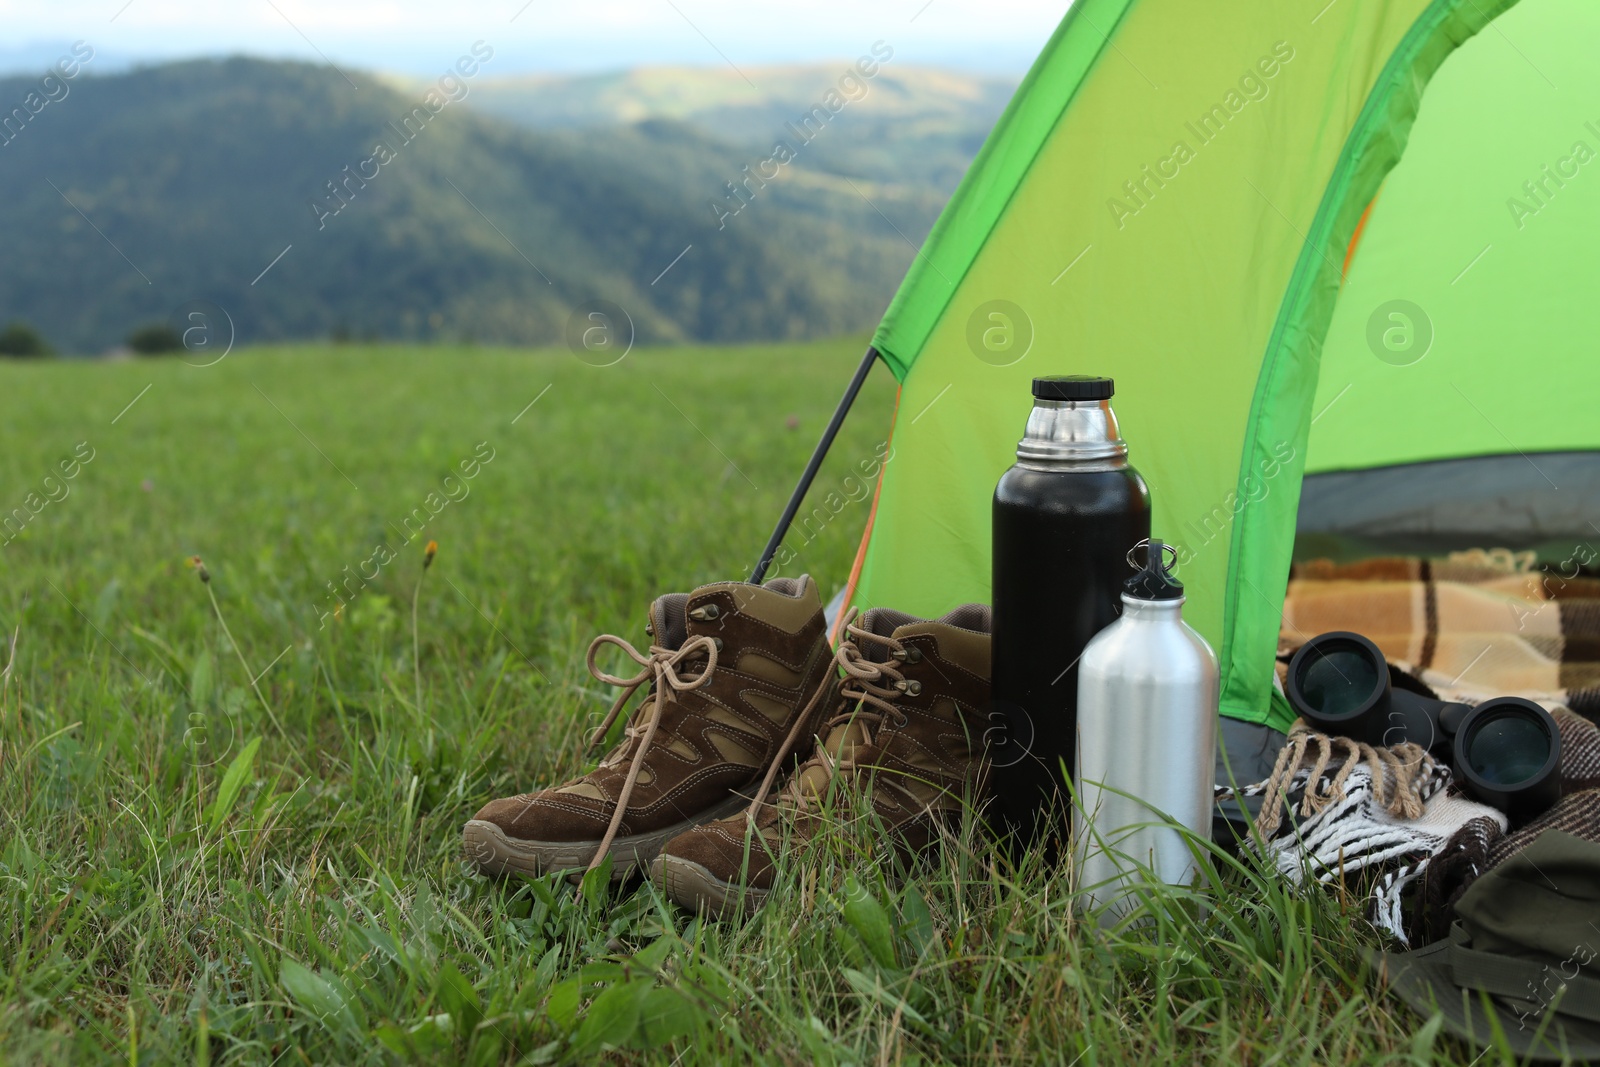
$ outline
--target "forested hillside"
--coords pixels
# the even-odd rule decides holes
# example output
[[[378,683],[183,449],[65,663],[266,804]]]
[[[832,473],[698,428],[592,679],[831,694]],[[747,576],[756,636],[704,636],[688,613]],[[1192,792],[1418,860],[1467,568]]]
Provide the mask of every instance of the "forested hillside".
[[[941,121],[937,109],[912,121],[897,83],[883,82],[823,122],[757,132],[804,91],[732,107],[740,121],[711,105],[645,121],[541,122],[506,114],[538,87],[493,83],[485,62],[472,77],[416,84],[317,66],[239,58],[188,62],[70,80],[66,94],[14,123],[0,151],[0,226],[10,253],[0,259],[0,322],[23,319],[68,353],[98,352],[190,300],[210,300],[228,311],[240,341],[336,336],[544,343],[559,340],[575,308],[604,299],[628,312],[640,341],[804,338],[871,328],[936,215],[994,102],[982,94]],[[24,106],[39,79],[0,79],[0,110]],[[906,153],[920,162],[896,179],[892,126],[904,124]],[[771,160],[776,140],[790,144],[792,159]]]

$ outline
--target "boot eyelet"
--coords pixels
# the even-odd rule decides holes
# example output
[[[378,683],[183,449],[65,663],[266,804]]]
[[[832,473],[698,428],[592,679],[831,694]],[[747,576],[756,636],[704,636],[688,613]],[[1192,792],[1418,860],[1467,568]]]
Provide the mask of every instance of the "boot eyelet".
[[[900,687],[905,694],[914,697],[920,695],[922,688],[922,683],[914,679],[903,681]]]
[[[722,639],[718,637],[712,639],[714,648],[719,651],[723,650],[724,644]]]
[[[721,614],[719,605],[711,603],[693,609],[688,612],[689,617],[698,621],[709,621],[717,619]]]
[[[901,712],[893,723],[893,726],[897,729],[907,729],[909,726],[909,718]]]
[[[923,659],[923,655],[920,649],[915,646],[910,646],[896,650],[891,654],[893,659],[900,662],[909,663],[918,663]]]

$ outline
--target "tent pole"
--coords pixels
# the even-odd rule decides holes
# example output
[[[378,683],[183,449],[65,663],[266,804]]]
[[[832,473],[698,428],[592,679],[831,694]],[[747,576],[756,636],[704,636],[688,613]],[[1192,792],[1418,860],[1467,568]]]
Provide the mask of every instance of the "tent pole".
[[[837,408],[822,435],[789,500],[749,580],[753,585],[761,582],[807,493],[845,418],[878,356],[876,348],[869,345]]]

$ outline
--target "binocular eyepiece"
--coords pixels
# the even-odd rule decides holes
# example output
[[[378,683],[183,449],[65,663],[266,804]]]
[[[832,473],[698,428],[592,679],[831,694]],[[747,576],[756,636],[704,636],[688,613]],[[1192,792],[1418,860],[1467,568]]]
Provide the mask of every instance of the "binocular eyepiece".
[[[1518,697],[1498,697],[1473,706],[1436,700],[1392,687],[1387,662],[1373,642],[1354,632],[1329,632],[1309,640],[1292,656],[1285,692],[1292,709],[1318,731],[1386,747],[1412,741],[1446,762],[1469,795],[1520,820],[1549,808],[1560,796],[1561,737],[1554,717],[1537,703]]]

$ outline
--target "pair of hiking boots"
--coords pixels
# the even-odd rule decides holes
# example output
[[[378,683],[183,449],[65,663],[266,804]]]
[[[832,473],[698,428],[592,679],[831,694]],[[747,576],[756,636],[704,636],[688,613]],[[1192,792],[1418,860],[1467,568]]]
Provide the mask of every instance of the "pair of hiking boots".
[[[824,825],[826,811],[863,798],[903,856],[921,850],[937,836],[940,824],[983,795],[983,737],[989,709],[990,609],[971,603],[933,621],[878,607],[846,619],[837,653],[832,653],[816,584],[804,575],[754,584],[727,581],[657,598],[649,610],[647,655],[620,637],[603,634],[590,645],[587,665],[596,678],[623,690],[592,739],[597,746],[638,689],[648,687],[622,738],[593,771],[557,787],[489,802],[464,827],[464,853],[487,874],[538,874],[596,868],[610,856],[614,881],[641,867],[678,904],[714,915],[754,911],[771,893],[780,856],[801,847]],[[641,669],[627,678],[602,671],[595,657],[609,645],[628,655]]]

